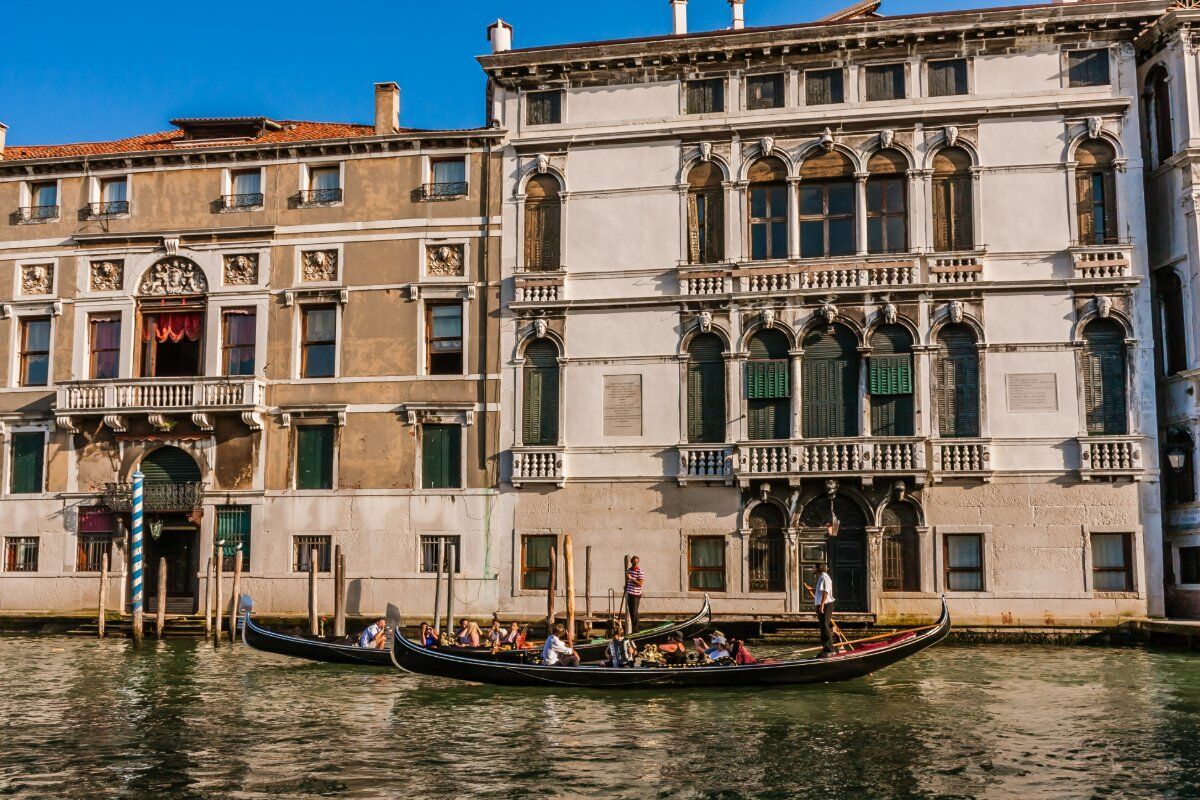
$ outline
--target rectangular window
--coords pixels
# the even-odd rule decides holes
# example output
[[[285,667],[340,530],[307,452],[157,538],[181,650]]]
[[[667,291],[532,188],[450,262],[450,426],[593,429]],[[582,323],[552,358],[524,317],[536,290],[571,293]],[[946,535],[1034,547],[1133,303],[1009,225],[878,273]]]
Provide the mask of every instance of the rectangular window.
[[[436,159],[431,161],[431,172],[432,182],[436,184],[446,184],[465,183],[466,179],[465,161],[461,158],[453,158],[451,159]]]
[[[254,374],[255,359],[256,313],[255,309],[231,309],[223,312],[222,318],[223,336],[222,341],[224,374],[228,376],[249,376]]]
[[[521,588],[528,590],[544,590],[549,588],[551,575],[550,562],[550,552],[554,546],[556,537],[549,535],[530,535],[521,537],[522,554],[521,559],[522,570],[521,577]]]
[[[562,122],[562,90],[546,90],[526,93],[526,125],[536,125],[557,124]]]
[[[848,255],[855,253],[855,186],[853,181],[802,182],[800,186],[800,221],[801,257],[806,258]]]
[[[30,183],[30,207],[26,218],[33,219],[52,219],[58,216],[58,210],[57,181]]]
[[[49,370],[51,321],[49,317],[23,317],[20,322],[20,386],[44,386],[48,384]]]
[[[116,517],[107,507],[102,506],[80,507],[78,520],[77,572],[101,572],[103,555],[109,555],[109,569],[113,570],[112,557],[112,541],[117,532]]]
[[[102,179],[99,184],[99,203],[95,204],[92,209],[93,213],[98,216],[108,216],[129,213],[128,193],[128,183],[126,177]]]
[[[1068,85],[1072,88],[1083,87],[1102,86],[1110,84],[1109,71],[1109,55],[1107,49],[1074,50],[1067,53]]]
[[[92,379],[113,379],[119,377],[120,338],[121,318],[120,313],[89,314],[89,373]]]
[[[872,177],[866,181],[868,253],[892,253],[903,252],[908,249],[907,240],[906,180],[901,177]]]
[[[42,431],[12,433],[11,439],[11,465],[10,494],[27,494],[40,493],[44,490],[43,486],[45,435]]]
[[[251,196],[256,195],[261,203],[261,171],[257,168],[247,170],[238,170],[231,173],[231,186],[234,196]]]
[[[1180,567],[1179,582],[1183,584],[1200,584],[1200,546],[1192,546],[1188,547],[1179,547],[1179,553]]]
[[[428,424],[422,426],[422,489],[435,489],[460,488],[462,484],[461,469],[461,459],[462,427],[458,425],[438,425]]]
[[[888,64],[864,67],[865,83],[865,100],[870,101],[883,101],[904,99],[906,95],[905,88],[905,64]]]
[[[947,591],[982,591],[984,587],[982,564],[982,534],[954,534],[944,536],[944,554],[945,586]]]
[[[945,60],[927,62],[928,86],[928,94],[932,97],[963,95],[968,94],[967,75],[967,63],[965,59]]]
[[[749,76],[746,81],[747,96],[746,101],[746,109],[753,110],[781,108],[785,106],[785,80],[783,74]]]
[[[724,78],[711,78],[709,79],[699,79],[686,81],[686,114],[716,113],[724,111]]]
[[[307,192],[301,192],[301,201],[305,203],[334,203],[339,202],[344,198],[340,181],[341,177],[340,167],[336,165],[325,165],[309,167],[309,183]]]
[[[242,566],[243,571],[248,571],[249,567],[251,538],[251,507],[242,505],[217,506],[216,531],[217,540],[221,543],[222,569],[225,573],[232,573],[236,565],[236,555],[240,548],[243,555]]]
[[[839,104],[844,102],[843,70],[839,68],[834,69],[814,70],[804,72],[806,105],[816,105]]]
[[[306,535],[293,537],[293,571],[308,573],[312,560],[312,550],[316,550],[318,572],[330,572],[332,543],[330,535]]]
[[[35,537],[7,537],[5,541],[5,572],[37,572],[39,560],[39,539]]]
[[[787,258],[787,226],[788,188],[786,184],[776,183],[750,185],[750,241],[751,259],[756,260],[778,259]]]
[[[455,573],[461,572],[461,536],[423,535],[420,540],[421,548],[421,573],[438,573],[438,554],[439,546],[442,547],[443,559],[443,570],[451,566],[451,546],[453,546],[454,557],[452,569]]]
[[[724,592],[726,587],[725,538],[721,536],[690,536],[688,540],[688,582],[690,591],[701,591]]]
[[[301,378],[320,378],[335,376],[336,334],[336,306],[328,306],[307,306],[302,309],[302,353]]]
[[[429,304],[426,309],[427,375],[463,375],[463,344],[462,307],[461,303]]]
[[[335,430],[333,425],[298,425],[296,429],[296,458],[295,481],[297,490],[328,490],[333,488],[334,443]]]
[[[1092,533],[1091,538],[1093,591],[1129,592],[1133,590],[1132,561],[1132,535],[1123,533]]]

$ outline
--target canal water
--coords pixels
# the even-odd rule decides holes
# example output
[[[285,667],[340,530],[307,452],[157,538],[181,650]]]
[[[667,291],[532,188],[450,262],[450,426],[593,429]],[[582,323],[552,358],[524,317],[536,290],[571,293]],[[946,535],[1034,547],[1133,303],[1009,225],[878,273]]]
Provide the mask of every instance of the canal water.
[[[153,643],[135,652],[126,641],[39,637],[0,637],[0,798],[459,798],[557,797],[721,798],[1200,798],[1200,657],[1181,653],[1078,647],[940,646],[869,678],[839,685],[772,690],[622,693],[495,689],[368,669],[313,665],[228,646],[218,650],[194,640]]]

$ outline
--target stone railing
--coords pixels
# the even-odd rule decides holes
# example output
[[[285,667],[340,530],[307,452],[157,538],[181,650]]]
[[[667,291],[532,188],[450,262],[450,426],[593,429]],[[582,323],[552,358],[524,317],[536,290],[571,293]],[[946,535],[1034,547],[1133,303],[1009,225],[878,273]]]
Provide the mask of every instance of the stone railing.
[[[1133,436],[1091,436],[1079,438],[1080,454],[1080,473],[1083,480],[1107,477],[1139,477],[1144,468],[1141,446],[1141,437]]]
[[[143,509],[148,512],[192,511],[200,507],[203,497],[203,485],[197,481],[184,483],[145,483],[143,487]],[[132,505],[132,483],[109,483],[105,485],[104,500],[109,509],[116,512],[130,512]]]
[[[565,275],[561,273],[549,273],[529,272],[516,275],[515,280],[515,302],[554,302],[566,299],[565,294]]]
[[[561,447],[513,447],[512,452],[512,485],[518,488],[525,483],[553,483],[561,487],[565,479],[564,463],[565,455]]]
[[[729,446],[710,444],[696,444],[692,445],[681,445],[678,449],[678,481],[683,484],[689,480],[727,480],[733,476],[733,451]]]
[[[265,380],[252,377],[195,377],[191,378],[147,378],[65,382],[57,384],[55,412],[61,414],[78,413],[147,412],[199,410],[239,410],[264,405]]]
[[[979,254],[971,253],[944,253],[932,255],[928,258],[928,269],[930,282],[939,285],[949,285],[975,283],[983,279],[983,263]]]
[[[738,444],[734,470],[740,475],[807,474],[816,475],[896,473],[924,472],[925,467],[924,445],[918,438],[856,438],[848,439],[756,444],[747,442]]]
[[[719,268],[709,265],[698,268],[694,265],[681,268],[678,274],[679,290],[680,294],[691,296],[706,296],[727,294],[731,291],[733,283],[728,270]]]
[[[1082,245],[1071,248],[1074,278],[1092,280],[1131,277],[1132,244],[1113,244],[1111,245]]]
[[[992,470],[990,440],[984,439],[937,440],[931,444],[934,475],[949,476],[974,476],[990,474]]]
[[[910,286],[919,282],[919,270],[916,262],[903,260],[883,261],[822,262],[817,264],[764,267],[744,266],[737,271],[737,292],[756,294],[791,291],[844,289],[866,287]]]

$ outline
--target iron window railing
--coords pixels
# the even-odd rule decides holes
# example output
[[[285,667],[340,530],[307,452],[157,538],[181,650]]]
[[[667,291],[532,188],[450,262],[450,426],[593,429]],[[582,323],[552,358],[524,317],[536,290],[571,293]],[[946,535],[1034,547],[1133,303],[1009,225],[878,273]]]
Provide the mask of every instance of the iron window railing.
[[[197,481],[185,483],[146,483],[143,488],[143,506],[145,511],[191,511],[200,507],[203,497],[203,485]],[[112,511],[127,512],[131,510],[132,502],[132,483],[106,483],[104,502]]]
[[[422,185],[420,194],[422,199],[426,200],[459,197],[465,196],[468,192],[468,182],[441,182],[439,183],[430,183]]]
[[[222,204],[225,209],[246,209],[263,207],[264,198],[263,193],[257,193],[228,194],[222,196]]]
[[[18,219],[23,222],[47,220],[55,219],[59,217],[60,209],[58,205],[39,205],[35,206],[22,207],[18,209]]]
[[[5,556],[4,569],[8,572],[38,572],[40,542],[38,537],[10,537],[5,540]]]
[[[90,217],[97,218],[115,216],[130,213],[130,203],[126,200],[114,200],[90,203],[88,209]]]
[[[293,542],[293,572],[308,572],[312,559],[312,550],[317,550],[317,572],[331,572],[331,564],[332,540],[330,535],[310,535],[308,536],[295,536]]]
[[[316,204],[341,202],[343,195],[342,189],[339,187],[334,188],[330,188],[303,190],[299,191],[299,199],[302,204]]]

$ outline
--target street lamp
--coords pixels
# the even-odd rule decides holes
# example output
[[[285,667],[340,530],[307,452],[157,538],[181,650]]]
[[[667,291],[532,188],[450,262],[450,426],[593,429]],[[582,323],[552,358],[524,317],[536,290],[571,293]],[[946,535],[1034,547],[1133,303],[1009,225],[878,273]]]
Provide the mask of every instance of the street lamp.
[[[1172,469],[1177,472],[1183,468],[1186,462],[1187,454],[1183,448],[1176,446],[1169,450],[1166,455],[1169,464]]]

